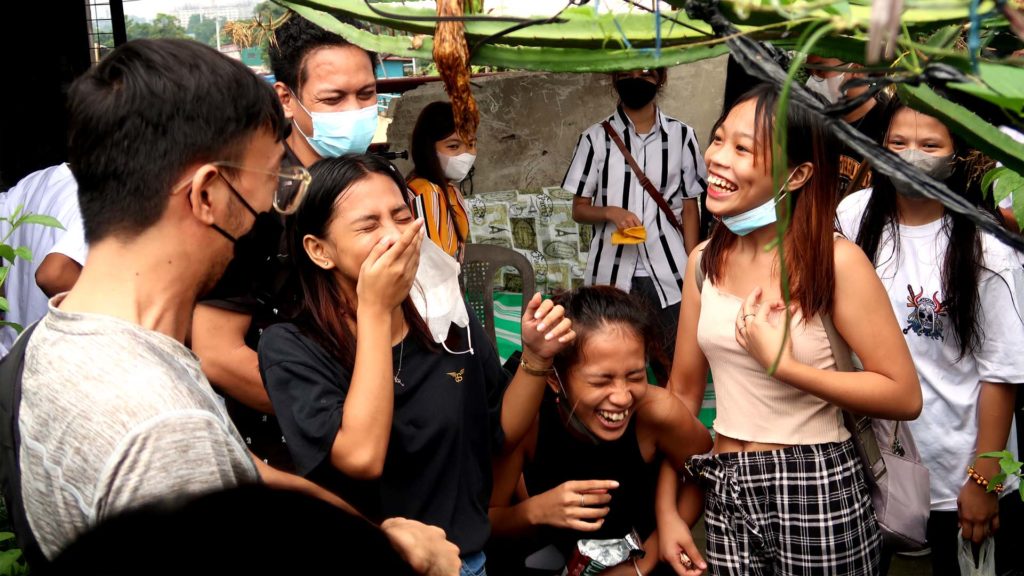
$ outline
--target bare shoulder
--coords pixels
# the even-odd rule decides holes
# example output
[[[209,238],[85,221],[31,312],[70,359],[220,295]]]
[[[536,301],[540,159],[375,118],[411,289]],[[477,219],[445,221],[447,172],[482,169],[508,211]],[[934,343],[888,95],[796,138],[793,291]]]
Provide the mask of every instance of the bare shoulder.
[[[835,273],[837,281],[856,279],[868,274],[875,275],[874,267],[861,248],[856,244],[845,238],[837,237],[834,242],[834,255]]]
[[[667,389],[648,384],[646,394],[637,407],[636,416],[640,419],[637,423],[659,428],[673,425],[679,421],[680,415],[687,410],[681,401]]]

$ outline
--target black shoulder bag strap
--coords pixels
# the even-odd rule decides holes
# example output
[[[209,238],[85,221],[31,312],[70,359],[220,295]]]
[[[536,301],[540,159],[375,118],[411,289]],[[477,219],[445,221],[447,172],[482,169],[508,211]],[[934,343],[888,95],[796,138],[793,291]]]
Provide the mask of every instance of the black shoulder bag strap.
[[[681,224],[660,192],[654,186],[625,146],[622,140],[607,120],[601,123],[603,128],[608,135],[615,143],[641,184],[645,191],[652,197],[671,224],[682,234],[683,229]]]
[[[22,393],[22,376],[25,352],[30,337],[38,323],[27,328],[15,342],[7,356],[0,360],[0,484],[6,504],[8,515],[16,535],[18,544],[31,568],[35,569],[44,566],[47,562],[31,529],[28,522],[21,490],[20,449],[20,432],[18,423]]]

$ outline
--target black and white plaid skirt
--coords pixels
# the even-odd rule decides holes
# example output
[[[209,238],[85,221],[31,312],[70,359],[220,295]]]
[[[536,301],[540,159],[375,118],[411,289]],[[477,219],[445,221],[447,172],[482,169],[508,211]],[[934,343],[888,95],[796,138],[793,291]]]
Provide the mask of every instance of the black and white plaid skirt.
[[[860,464],[851,442],[795,446],[773,451],[706,454],[692,458],[686,467],[700,482],[705,492],[705,519],[707,534],[707,560],[711,575],[876,575],[879,571],[881,539],[867,487],[863,478]]]

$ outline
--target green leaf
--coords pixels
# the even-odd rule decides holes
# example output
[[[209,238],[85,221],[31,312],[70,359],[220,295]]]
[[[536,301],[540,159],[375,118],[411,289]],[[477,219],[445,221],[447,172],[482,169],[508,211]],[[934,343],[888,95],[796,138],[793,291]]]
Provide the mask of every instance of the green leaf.
[[[993,190],[995,202],[1000,202],[1011,194],[1015,194],[1015,199],[1017,194],[1024,194],[1024,177],[1014,171],[1006,170],[1006,172],[1002,173],[994,184]]]
[[[10,327],[20,334],[24,330],[23,326],[17,323],[6,321],[0,320],[0,327]]]
[[[19,204],[15,209],[12,214],[8,215],[9,220],[13,222],[20,216],[22,211],[24,207],[24,204]]]
[[[64,226],[55,218],[42,214],[31,214],[22,217],[18,224],[35,224],[65,230]]]
[[[0,256],[4,261],[13,263],[16,257],[14,249],[10,246],[5,244],[0,244]]]
[[[945,49],[949,49],[953,47],[956,41],[960,36],[964,28],[962,25],[957,24],[943,27],[936,31],[927,39],[926,44],[931,47]]]
[[[15,255],[21,258],[26,261],[31,261],[33,257],[31,250],[27,247],[23,246],[15,249],[14,250]]]
[[[845,20],[850,20],[852,16],[851,10],[849,1],[843,1],[835,2],[825,7],[824,10],[826,13],[838,16]]]
[[[1010,111],[1020,116],[1024,113],[1024,69],[1004,65],[981,63],[979,67],[980,75],[973,77],[971,83],[948,83],[948,87],[971,95],[994,104]]]
[[[603,49],[581,48],[558,48],[529,46],[483,45],[475,52],[472,63],[476,65],[487,65],[513,69],[560,72],[608,72],[649,67],[669,66],[711,58],[729,52],[723,40],[715,40],[688,46],[663,47],[658,58],[651,50],[625,49],[616,48]],[[428,37],[422,38],[422,44],[419,49],[412,48],[412,37],[377,35],[342,22],[330,14],[298,3],[289,5],[298,14],[325,29],[338,34],[347,40],[361,47],[383,53],[427,59],[432,59],[433,41]]]
[[[1002,174],[1009,171],[1009,169],[1005,167],[1001,166],[989,170],[983,177],[981,183],[982,192],[987,199],[988,196],[988,192],[993,180],[997,179]]]
[[[13,540],[15,538],[15,534],[12,532],[0,532],[0,542],[4,542],[9,540]]]
[[[9,302],[5,297],[1,296],[0,297],[0,310],[5,311],[9,311]]]
[[[994,476],[990,479],[988,484],[986,487],[986,492],[994,492],[997,486],[1004,483],[1006,479],[1007,475],[1004,473],[999,473]]]
[[[15,565],[22,555],[22,551],[19,549],[12,549],[6,551],[0,552],[0,574],[11,574],[15,569]]]
[[[995,458],[1000,459],[1007,458],[1012,460],[1014,457],[1012,453],[1006,449],[1002,451],[996,451],[984,453],[978,457],[985,458]]]
[[[1005,475],[1009,475],[1014,474],[1021,470],[1022,466],[1022,463],[1017,461],[1011,461],[1006,459],[1000,460],[1000,466],[1002,471]]]

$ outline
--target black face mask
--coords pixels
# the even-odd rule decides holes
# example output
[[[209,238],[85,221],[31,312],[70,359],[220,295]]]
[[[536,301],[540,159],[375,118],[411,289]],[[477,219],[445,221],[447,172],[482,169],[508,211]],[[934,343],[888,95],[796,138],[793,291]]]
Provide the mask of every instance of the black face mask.
[[[627,77],[615,81],[614,86],[624,106],[634,110],[642,108],[652,101],[657,94],[658,86],[646,80],[639,78]]]
[[[284,229],[281,215],[272,211],[257,213],[228,181],[229,187],[235,196],[254,217],[254,223],[248,232],[236,238],[215,224],[210,225],[219,233],[234,244],[234,255],[216,289],[216,293],[228,295],[250,294],[257,291],[257,286],[273,278],[274,260],[280,257],[279,250]]]

